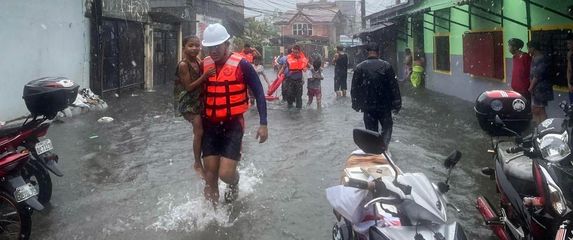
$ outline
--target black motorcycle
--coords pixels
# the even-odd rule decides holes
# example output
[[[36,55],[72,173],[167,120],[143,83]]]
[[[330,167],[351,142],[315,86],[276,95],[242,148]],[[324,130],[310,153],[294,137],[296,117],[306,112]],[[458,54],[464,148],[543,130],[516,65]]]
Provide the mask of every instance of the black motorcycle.
[[[573,121],[573,106],[563,103],[561,107],[565,113],[565,118],[551,118],[544,121],[537,126],[531,135],[522,138],[521,133],[529,127],[531,117],[531,113],[526,107],[526,100],[516,92],[496,90],[485,92],[477,99],[475,109],[480,125],[492,138],[492,145],[494,152],[495,167],[482,169],[483,173],[495,179],[498,191],[500,195],[499,210],[495,211],[487,199],[482,196],[478,197],[476,206],[487,224],[499,239],[567,239],[571,238],[573,199],[573,157],[571,153],[572,140],[568,137],[572,133]]]
[[[79,86],[69,79],[62,77],[46,77],[31,81],[24,86],[23,96],[26,106],[31,114],[25,118],[24,123],[15,123],[4,126],[0,128],[0,137],[10,137],[16,139],[14,148],[19,152],[29,153],[29,160],[22,170],[22,176],[26,181],[34,186],[38,191],[38,200],[44,204],[50,201],[52,194],[52,184],[50,172],[59,177],[64,176],[57,165],[59,158],[55,152],[51,140],[45,137],[50,126],[51,122],[58,112],[66,108],[75,101],[78,91]]]

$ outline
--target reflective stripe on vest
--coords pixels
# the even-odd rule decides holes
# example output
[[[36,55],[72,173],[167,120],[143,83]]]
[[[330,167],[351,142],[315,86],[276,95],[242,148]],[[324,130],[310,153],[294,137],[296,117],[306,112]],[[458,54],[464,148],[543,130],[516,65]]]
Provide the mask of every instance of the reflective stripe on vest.
[[[299,58],[295,58],[292,53],[287,56],[287,61],[289,65],[288,64],[289,71],[300,71],[306,68],[308,63],[308,61],[305,56],[302,52],[299,52]]]
[[[210,76],[206,84],[206,96],[205,113],[206,117],[213,119],[221,119],[228,118],[242,114],[248,110],[248,104],[247,87],[242,79],[236,79],[236,71],[242,58],[239,54],[232,54],[227,60],[223,67],[216,76]],[[216,67],[214,62],[210,57],[206,57],[203,62],[203,66],[204,72]]]

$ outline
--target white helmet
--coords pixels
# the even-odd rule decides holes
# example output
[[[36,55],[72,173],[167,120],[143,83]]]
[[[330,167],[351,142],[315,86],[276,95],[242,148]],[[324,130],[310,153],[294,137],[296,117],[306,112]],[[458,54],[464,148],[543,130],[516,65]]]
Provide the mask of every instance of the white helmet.
[[[216,24],[209,24],[207,28],[204,30],[203,35],[202,45],[206,47],[216,46],[221,44],[228,40],[230,37],[225,27],[218,23],[214,23]]]

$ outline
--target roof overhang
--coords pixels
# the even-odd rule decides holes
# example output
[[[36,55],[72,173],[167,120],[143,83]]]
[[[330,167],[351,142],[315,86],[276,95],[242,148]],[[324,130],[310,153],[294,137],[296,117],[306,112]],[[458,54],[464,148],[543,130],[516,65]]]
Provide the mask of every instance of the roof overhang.
[[[393,26],[396,24],[392,22],[385,22],[379,24],[363,30],[355,34],[353,34],[353,38],[360,37],[361,37],[368,34],[376,32],[381,31],[389,30],[389,27]]]

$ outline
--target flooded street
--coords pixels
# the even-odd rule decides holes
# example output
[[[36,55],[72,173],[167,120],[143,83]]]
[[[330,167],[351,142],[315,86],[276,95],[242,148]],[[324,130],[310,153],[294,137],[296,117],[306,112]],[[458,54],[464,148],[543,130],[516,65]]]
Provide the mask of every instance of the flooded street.
[[[238,201],[230,205],[221,205],[216,211],[208,208],[202,197],[203,184],[192,170],[192,134],[190,124],[175,116],[172,109],[173,100],[171,87],[159,86],[154,93],[125,93],[106,99],[110,107],[106,112],[92,112],[52,125],[48,135],[60,157],[60,165],[65,175],[62,179],[52,175],[54,187],[51,204],[45,211],[34,213],[32,239],[330,239],[334,216],[325,196],[325,188],[338,184],[346,158],[356,148],[352,139],[352,128],[363,128],[362,114],[351,109],[350,97],[336,99],[333,89],[333,68],[327,68],[322,86],[323,110],[317,110],[315,104],[300,111],[286,111],[286,105],[277,101],[268,103],[269,140],[261,145],[255,139],[259,119],[255,108],[245,114],[247,123],[243,144],[243,157],[240,164],[240,195]],[[479,174],[481,167],[494,165],[488,152],[489,138],[480,129],[474,116],[472,103],[420,89],[410,89],[409,85],[402,83],[403,108],[395,118],[390,150],[395,161],[404,172],[423,172],[433,181],[445,181],[446,171],[440,164],[452,150],[457,149],[463,153],[459,167],[453,173],[451,190],[448,194],[453,203],[462,209],[462,214],[457,214],[450,207],[449,217],[462,223],[470,239],[490,239],[491,235],[474,206],[476,196],[482,194],[492,198],[495,192],[494,182]],[[115,121],[105,124],[96,123],[101,116],[113,117]],[[268,76],[274,76],[273,70],[267,70]],[[302,101],[306,101],[306,87]]]

